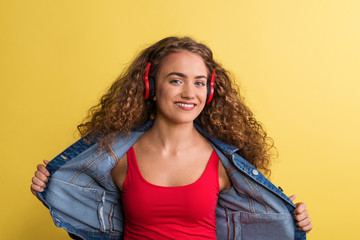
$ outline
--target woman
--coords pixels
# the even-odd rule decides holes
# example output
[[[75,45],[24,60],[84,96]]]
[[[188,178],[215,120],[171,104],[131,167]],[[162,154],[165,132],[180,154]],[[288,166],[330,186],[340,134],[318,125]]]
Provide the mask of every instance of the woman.
[[[239,96],[226,70],[213,60],[211,49],[189,38],[168,37],[160,41],[143,51],[120,78],[114,82],[107,94],[102,97],[101,103],[93,108],[88,121],[78,126],[83,138],[71,146],[47,165],[38,165],[31,189],[50,210],[56,225],[65,228],[71,235],[87,239],[111,239],[115,238],[134,239],[306,239],[304,232],[312,228],[304,202],[293,206],[291,201],[267,180],[257,169],[269,175],[271,140]]]

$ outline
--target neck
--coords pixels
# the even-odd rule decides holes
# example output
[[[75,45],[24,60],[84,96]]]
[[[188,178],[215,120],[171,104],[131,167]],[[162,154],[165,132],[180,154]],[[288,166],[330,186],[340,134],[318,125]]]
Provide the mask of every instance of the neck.
[[[181,151],[195,145],[193,144],[201,138],[201,134],[195,129],[193,122],[180,124],[171,122],[165,121],[161,119],[155,119],[152,128],[147,132],[149,139],[152,139],[152,145],[155,145],[164,151],[169,151],[174,152]]]

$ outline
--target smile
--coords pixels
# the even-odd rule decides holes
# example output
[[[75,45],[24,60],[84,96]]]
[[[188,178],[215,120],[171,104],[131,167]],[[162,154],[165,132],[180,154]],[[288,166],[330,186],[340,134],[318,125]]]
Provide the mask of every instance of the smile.
[[[190,109],[194,108],[196,104],[190,103],[184,103],[176,102],[175,104],[183,109]]]

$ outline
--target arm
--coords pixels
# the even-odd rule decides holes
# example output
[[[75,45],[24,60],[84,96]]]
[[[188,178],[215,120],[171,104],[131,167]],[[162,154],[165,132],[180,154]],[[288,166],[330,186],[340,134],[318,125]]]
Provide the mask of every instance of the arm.
[[[299,230],[302,231],[307,232],[307,233],[312,230],[312,227],[311,220],[309,217],[309,213],[307,209],[306,208],[306,204],[302,202],[295,204],[296,208],[294,211],[294,217],[297,223],[295,224],[297,225]],[[291,201],[294,201],[296,197],[296,195],[293,195],[289,197]]]

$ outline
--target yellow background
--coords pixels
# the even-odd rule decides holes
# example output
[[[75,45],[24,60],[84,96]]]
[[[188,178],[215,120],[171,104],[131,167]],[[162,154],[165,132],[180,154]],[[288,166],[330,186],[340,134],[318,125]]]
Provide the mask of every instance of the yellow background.
[[[243,94],[259,120],[264,123],[269,134],[274,139],[280,156],[273,164],[272,181],[283,188],[288,195],[296,193],[299,201],[307,202],[314,227],[307,239],[360,239],[359,225],[360,169],[359,135],[360,105],[359,89],[360,85],[360,1],[354,0],[232,0],[214,1],[204,0],[162,1],[42,0],[22,1],[16,0],[0,1],[0,91],[1,163],[0,168],[1,198],[0,239],[68,239],[67,234],[54,226],[46,208],[31,195],[29,187],[36,166],[43,159],[50,159],[78,138],[75,127],[86,114],[88,108],[95,104],[110,84],[139,51],[162,38],[171,35],[188,35],[209,45],[214,52],[214,57],[230,70],[240,85]]]

